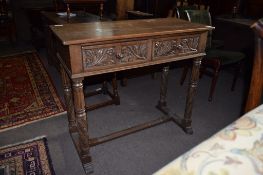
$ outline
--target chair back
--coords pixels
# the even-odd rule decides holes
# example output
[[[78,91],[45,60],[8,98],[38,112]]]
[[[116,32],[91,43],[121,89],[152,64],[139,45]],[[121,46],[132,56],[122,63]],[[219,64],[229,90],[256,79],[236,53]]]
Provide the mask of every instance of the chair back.
[[[198,10],[198,6],[194,5],[190,5],[192,6],[180,6],[176,8],[176,14],[178,18],[188,20],[187,16],[186,15],[185,10]]]
[[[198,23],[206,25],[210,25],[212,24],[210,12],[206,10],[184,10],[186,14],[187,18],[187,20],[191,22]]]
[[[195,23],[196,23],[212,26],[212,22],[210,12],[206,10],[186,10],[184,11],[188,21]],[[209,31],[207,38],[207,48],[211,48],[212,36],[212,31]]]

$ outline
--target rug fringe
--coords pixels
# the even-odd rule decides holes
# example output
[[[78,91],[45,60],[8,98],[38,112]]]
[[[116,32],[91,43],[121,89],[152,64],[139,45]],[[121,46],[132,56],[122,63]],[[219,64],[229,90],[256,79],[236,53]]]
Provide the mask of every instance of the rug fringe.
[[[37,140],[46,139],[47,136],[45,135],[41,135],[43,136],[40,136],[30,139],[17,143],[7,145],[0,147],[0,149],[5,149],[5,148],[17,146],[22,144],[26,144],[30,142],[37,141]]]

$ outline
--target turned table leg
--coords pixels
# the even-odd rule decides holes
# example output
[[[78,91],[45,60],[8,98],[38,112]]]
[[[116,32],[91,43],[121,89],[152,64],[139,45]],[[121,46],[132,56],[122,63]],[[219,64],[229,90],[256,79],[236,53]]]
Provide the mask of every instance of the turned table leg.
[[[89,151],[90,147],[89,146],[88,124],[86,116],[85,107],[84,95],[83,88],[83,78],[77,78],[72,80],[74,103],[75,114],[77,123],[78,133],[78,141],[77,146],[81,161],[82,161],[85,172],[88,173],[92,172],[91,159],[91,157]]]
[[[165,66],[167,67],[164,67],[162,71],[161,82],[160,95],[160,99],[158,103],[157,108],[161,110],[162,111],[167,114],[167,110],[163,110],[167,108],[167,104],[166,100],[167,92],[168,78],[169,70],[169,66]]]
[[[189,80],[188,92],[186,102],[186,106],[185,110],[184,117],[182,120],[182,126],[186,133],[189,134],[193,134],[192,126],[191,125],[192,121],[191,116],[192,114],[193,100],[196,93],[198,81],[199,79],[199,71],[201,63],[202,58],[200,56],[199,58],[195,58],[193,61],[193,65],[191,75],[190,82]]]
[[[114,100],[114,104],[119,105],[120,103],[120,98],[118,92],[118,91],[117,76],[115,72],[114,75],[114,76],[112,80],[113,94],[114,98],[113,98]]]
[[[64,88],[64,95],[65,101],[67,112],[68,119],[69,125],[69,132],[72,133],[77,132],[77,126],[76,122],[74,109],[72,97],[72,92],[71,83],[69,78],[67,74],[61,64],[60,67],[60,71]]]

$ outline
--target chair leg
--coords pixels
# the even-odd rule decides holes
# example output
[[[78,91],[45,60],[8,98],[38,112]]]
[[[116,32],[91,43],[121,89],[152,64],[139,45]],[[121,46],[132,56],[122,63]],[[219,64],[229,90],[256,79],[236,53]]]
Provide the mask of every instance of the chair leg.
[[[208,100],[209,101],[211,102],[212,101],[215,88],[218,78],[220,67],[220,63],[219,61],[217,61],[213,63],[216,63],[214,73],[211,84],[210,89]]]
[[[184,66],[182,75],[180,81],[180,85],[184,85],[183,84],[186,78],[188,71],[189,67],[188,66]]]
[[[231,91],[234,91],[236,82],[238,77],[239,76],[242,65],[242,62],[238,62],[240,63],[237,63],[235,70],[234,76],[231,88]]]
[[[215,74],[212,80],[210,88],[209,96],[208,101],[212,102],[210,101],[212,101],[214,92],[218,77],[218,72],[216,73]]]

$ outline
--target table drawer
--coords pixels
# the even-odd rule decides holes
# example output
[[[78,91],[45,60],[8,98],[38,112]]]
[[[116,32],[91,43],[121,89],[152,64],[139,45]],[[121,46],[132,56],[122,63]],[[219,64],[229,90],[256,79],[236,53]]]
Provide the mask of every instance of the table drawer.
[[[192,36],[182,37],[177,37],[169,38],[157,39],[153,40],[153,51],[152,56],[153,54],[153,59],[158,59],[183,55],[188,55],[192,54],[197,53],[200,51],[199,47],[200,39],[200,35],[190,35]]]
[[[86,71],[103,68],[107,67],[124,66],[128,64],[134,64],[140,62],[148,61],[150,59],[148,42],[145,40],[142,41],[118,43],[101,45],[87,46],[82,46],[83,70]]]

